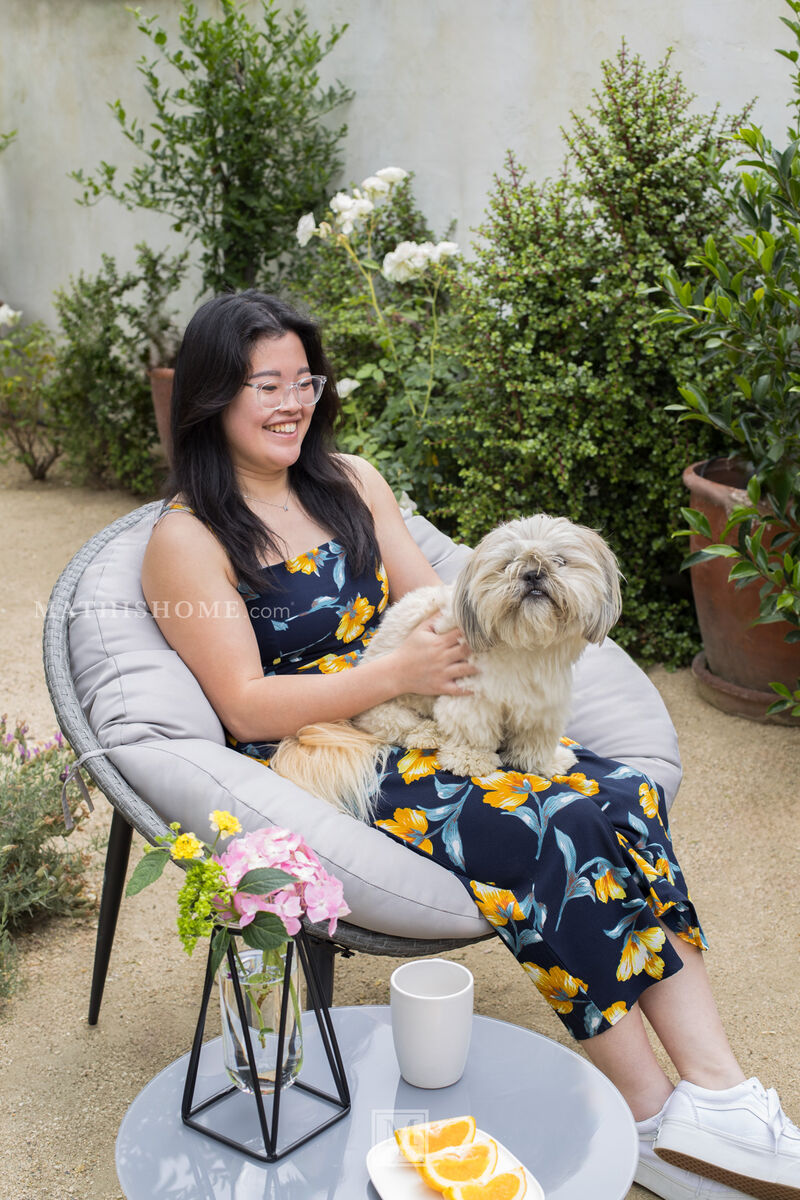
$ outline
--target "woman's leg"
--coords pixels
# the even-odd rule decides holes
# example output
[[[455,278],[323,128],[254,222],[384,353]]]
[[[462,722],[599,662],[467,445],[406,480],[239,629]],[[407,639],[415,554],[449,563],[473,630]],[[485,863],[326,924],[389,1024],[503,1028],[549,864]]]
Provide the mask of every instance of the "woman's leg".
[[[641,1014],[646,1016],[681,1078],[710,1090],[722,1090],[743,1082],[745,1077],[731,1049],[712,995],[701,951],[666,929],[666,935],[684,964],[681,970],[668,978],[653,984],[642,993],[636,1006],[612,1028],[582,1043],[591,1061],[610,1078],[626,1099],[637,1121],[645,1120],[660,1111],[674,1087],[660,1067],[649,1042]]]
[[[685,965],[678,973],[652,986],[641,995],[639,1004],[682,1079],[711,1090],[724,1090],[742,1082],[746,1078],[732,1051],[712,994],[702,952],[666,929],[667,937]]]

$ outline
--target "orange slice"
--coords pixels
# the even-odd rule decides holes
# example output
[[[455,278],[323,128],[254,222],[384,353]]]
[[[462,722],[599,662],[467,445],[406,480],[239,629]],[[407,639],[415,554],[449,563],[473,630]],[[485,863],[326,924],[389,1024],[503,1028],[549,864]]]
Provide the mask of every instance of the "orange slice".
[[[460,1146],[473,1142],[476,1126],[475,1118],[471,1116],[462,1116],[395,1129],[395,1137],[402,1153],[410,1162],[419,1163],[427,1155],[447,1148]]]
[[[470,1183],[446,1188],[443,1195],[447,1200],[522,1200],[527,1190],[527,1178],[523,1166],[495,1175],[483,1183]]]
[[[422,1162],[417,1164],[417,1169],[428,1184],[441,1192],[455,1185],[470,1183],[482,1183],[488,1180],[496,1166],[498,1154],[497,1143],[491,1138],[460,1146],[448,1148],[426,1156]]]

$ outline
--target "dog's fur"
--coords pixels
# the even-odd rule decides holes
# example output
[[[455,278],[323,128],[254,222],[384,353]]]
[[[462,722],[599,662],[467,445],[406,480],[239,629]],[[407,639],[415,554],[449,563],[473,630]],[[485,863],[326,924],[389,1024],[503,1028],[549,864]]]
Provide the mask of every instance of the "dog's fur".
[[[436,626],[440,633],[457,626],[462,630],[478,672],[463,681],[471,694],[434,696],[404,695],[373,708],[350,721],[307,726],[294,738],[284,738],[271,762],[273,769],[352,815],[367,820],[390,744],[436,750],[440,768],[463,776],[484,777],[503,766],[548,778],[567,772],[577,759],[560,741],[570,712],[572,666],[588,642],[601,642],[620,616],[621,604],[618,567],[613,553],[598,533],[562,518],[542,514],[501,525],[483,538],[452,587],[425,587],[409,593],[388,610],[363,655],[362,662],[395,650],[417,624],[440,611]]]

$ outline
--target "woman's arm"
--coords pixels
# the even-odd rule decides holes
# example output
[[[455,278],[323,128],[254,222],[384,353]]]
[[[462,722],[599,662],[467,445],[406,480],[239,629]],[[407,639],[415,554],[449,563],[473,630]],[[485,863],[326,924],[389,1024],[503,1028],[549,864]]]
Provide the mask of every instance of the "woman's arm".
[[[294,733],[305,724],[347,718],[407,691],[429,694],[459,694],[461,677],[473,673],[457,631],[439,635],[433,631],[433,621],[422,622],[397,651],[336,674],[264,676],[254,631],[227,556],[218,541],[198,519],[185,512],[165,516],[154,529],[143,563],[142,582],[145,597],[166,640],[194,674],[224,726],[240,741],[275,740]],[[421,582],[432,582],[428,575]]]

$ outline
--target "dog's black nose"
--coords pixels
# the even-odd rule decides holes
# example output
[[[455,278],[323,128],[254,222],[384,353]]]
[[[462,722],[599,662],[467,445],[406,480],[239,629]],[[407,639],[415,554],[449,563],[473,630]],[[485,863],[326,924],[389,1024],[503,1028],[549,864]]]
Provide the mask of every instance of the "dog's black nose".
[[[522,577],[525,582],[534,585],[540,582],[542,578],[542,572],[538,569],[531,569],[523,573]]]

